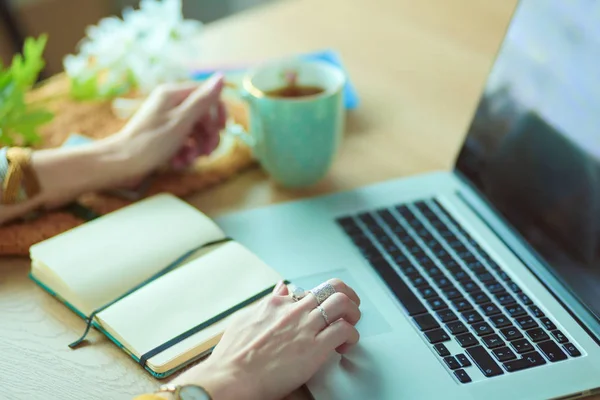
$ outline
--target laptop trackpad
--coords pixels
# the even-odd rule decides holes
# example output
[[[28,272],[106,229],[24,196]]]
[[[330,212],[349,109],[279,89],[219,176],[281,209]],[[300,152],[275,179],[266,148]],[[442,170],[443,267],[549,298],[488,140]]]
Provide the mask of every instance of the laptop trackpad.
[[[391,327],[368,297],[366,292],[358,284],[349,271],[342,269],[322,273],[304,276],[292,280],[294,284],[307,290],[315,287],[331,278],[339,278],[356,291],[361,300],[360,308],[362,315],[361,319],[358,323],[357,328],[362,338],[372,336],[393,331]]]

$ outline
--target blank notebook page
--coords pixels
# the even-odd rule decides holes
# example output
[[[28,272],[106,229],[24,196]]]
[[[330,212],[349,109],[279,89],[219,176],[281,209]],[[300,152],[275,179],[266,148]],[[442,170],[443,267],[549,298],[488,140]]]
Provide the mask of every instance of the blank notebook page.
[[[87,315],[93,310],[113,300],[130,289],[167,266],[186,252],[205,243],[223,238],[224,234],[210,219],[193,207],[173,196],[164,194],[152,197],[92,221],[32,247],[31,252],[32,259],[44,264],[58,276],[76,294],[79,304],[85,305],[81,311]]]
[[[243,246],[235,242],[229,242],[220,246],[206,255],[183,266],[152,282],[97,315],[104,327],[118,335],[124,344],[132,350],[138,357],[184,332],[231,308],[275,284],[281,279],[280,275]],[[222,320],[161,353],[149,360],[151,364],[160,365],[197,346],[222,332],[226,324],[226,320]]]

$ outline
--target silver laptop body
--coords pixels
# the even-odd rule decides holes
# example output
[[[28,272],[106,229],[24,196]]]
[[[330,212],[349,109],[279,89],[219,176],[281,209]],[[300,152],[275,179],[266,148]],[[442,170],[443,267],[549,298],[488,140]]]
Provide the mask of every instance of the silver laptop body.
[[[384,182],[356,190],[227,215],[217,220],[227,233],[250,248],[292,282],[307,289],[335,276],[353,286],[361,298],[360,342],[347,356],[333,356],[308,385],[315,399],[531,399],[572,398],[597,392],[600,384],[600,164],[594,149],[600,123],[598,113],[583,114],[590,101],[600,101],[600,85],[573,90],[577,77],[549,74],[548,64],[527,56],[531,51],[518,47],[536,40],[554,40],[544,46],[550,56],[569,47],[566,30],[577,28],[589,35],[584,0],[559,5],[537,0],[523,0],[519,5],[454,170]],[[542,75],[545,93],[531,99],[531,88],[521,90],[523,85]],[[571,51],[568,55],[580,70],[590,55]],[[581,49],[600,38],[600,30],[597,35],[572,46]],[[536,35],[528,42],[526,25],[533,26]],[[553,26],[552,34],[542,35],[544,26]],[[560,90],[570,93],[567,100],[558,96]],[[549,20],[543,25],[537,17]],[[555,97],[549,98],[549,85]]]

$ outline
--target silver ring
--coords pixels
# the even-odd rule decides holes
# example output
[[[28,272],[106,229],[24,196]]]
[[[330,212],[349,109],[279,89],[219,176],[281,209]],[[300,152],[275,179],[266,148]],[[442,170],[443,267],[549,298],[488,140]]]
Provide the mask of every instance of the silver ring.
[[[301,300],[305,297],[307,293],[303,288],[296,286],[292,284],[289,284],[288,287],[290,291],[290,294],[292,298],[295,302],[297,302]]]
[[[326,325],[330,325],[330,323],[327,315],[324,309],[320,305],[316,307],[320,312],[324,319],[326,323]]]
[[[310,292],[315,296],[318,305],[322,304],[325,300],[336,292],[335,288],[330,284],[328,283],[323,283],[321,284],[315,288],[310,290]]]

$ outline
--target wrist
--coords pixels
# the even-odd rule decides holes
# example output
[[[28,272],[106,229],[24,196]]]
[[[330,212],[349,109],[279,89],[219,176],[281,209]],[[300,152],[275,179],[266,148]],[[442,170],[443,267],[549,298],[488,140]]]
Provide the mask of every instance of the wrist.
[[[175,385],[196,385],[200,386],[206,390],[213,400],[235,400],[243,398],[245,399],[256,398],[251,393],[250,389],[246,384],[241,374],[237,373],[235,369],[229,367],[224,364],[214,365],[207,360],[176,378],[171,383]]]
[[[86,192],[100,190],[116,185],[129,177],[127,173],[129,160],[121,155],[116,145],[110,141],[101,141],[70,148],[59,148],[37,151],[32,154],[32,166],[38,178],[41,188],[40,201],[45,205],[71,200]]]

